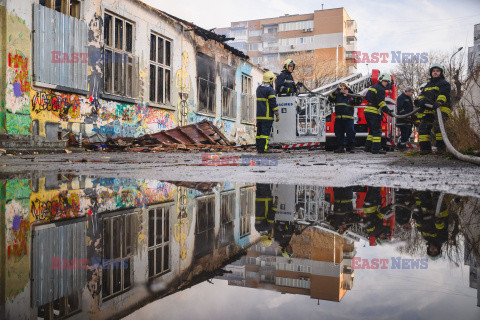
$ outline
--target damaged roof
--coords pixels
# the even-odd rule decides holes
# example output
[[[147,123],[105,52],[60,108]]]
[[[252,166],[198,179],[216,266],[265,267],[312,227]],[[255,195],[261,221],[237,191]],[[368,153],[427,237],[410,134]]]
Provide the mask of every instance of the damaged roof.
[[[232,38],[228,38],[224,35],[219,35],[214,32],[200,27],[192,23],[174,16],[170,14],[158,9],[151,6],[139,0],[135,0],[135,1],[148,8],[158,13],[171,19],[178,23],[182,23],[192,29],[197,35],[201,37],[205,40],[212,40],[222,44],[226,50],[241,58],[248,60],[249,56],[244,53],[223,42],[233,39]]]

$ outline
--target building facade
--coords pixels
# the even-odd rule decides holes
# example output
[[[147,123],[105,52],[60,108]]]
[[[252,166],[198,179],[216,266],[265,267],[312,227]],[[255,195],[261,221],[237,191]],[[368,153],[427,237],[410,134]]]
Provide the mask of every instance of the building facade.
[[[117,1],[109,0],[0,0],[1,29],[0,34],[0,134],[40,137],[48,141],[60,141],[72,132],[78,139],[87,139],[92,142],[105,141],[109,138],[141,136],[207,119],[212,121],[232,140],[238,143],[253,143],[255,138],[253,91],[262,78],[263,70],[251,64],[245,54],[224,43],[222,37],[136,0]]]
[[[296,53],[305,52],[312,54],[315,61],[328,61],[333,65],[337,64],[339,69],[338,73],[353,73],[356,66],[352,58],[352,51],[356,51],[357,35],[357,26],[355,20],[352,20],[344,8],[336,8],[325,10],[317,10],[310,14],[287,15],[279,17],[245,21],[232,22],[230,28],[218,28],[215,32],[235,39],[228,42],[231,46],[243,51],[251,57],[253,63],[276,72],[280,72],[282,67],[280,62]]]
[[[473,65],[477,66],[480,62],[480,23],[475,25],[474,26],[474,44],[473,46],[468,48],[468,62],[469,70]]]

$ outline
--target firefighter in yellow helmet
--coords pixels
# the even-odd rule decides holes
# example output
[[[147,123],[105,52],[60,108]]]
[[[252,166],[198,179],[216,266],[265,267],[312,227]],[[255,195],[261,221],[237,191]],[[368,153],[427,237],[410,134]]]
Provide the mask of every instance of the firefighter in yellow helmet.
[[[297,94],[297,86],[295,82],[292,74],[295,68],[295,63],[292,59],[288,59],[284,61],[283,69],[280,74],[277,78],[275,85],[276,93],[278,95],[293,95]],[[298,85],[301,85],[300,82]]]
[[[257,126],[256,145],[258,154],[267,152],[270,133],[272,129],[274,117],[275,114],[276,121],[279,121],[279,115],[276,100],[275,90],[273,88],[273,82],[275,78],[273,72],[269,71],[263,75],[263,83],[259,85],[256,91],[257,103]]]

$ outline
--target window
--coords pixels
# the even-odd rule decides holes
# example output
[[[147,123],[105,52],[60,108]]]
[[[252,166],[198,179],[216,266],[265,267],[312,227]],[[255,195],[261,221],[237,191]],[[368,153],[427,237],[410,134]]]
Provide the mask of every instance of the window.
[[[278,32],[278,28],[276,27],[265,27],[264,29],[264,33],[266,33],[271,34],[276,33]]]
[[[304,30],[306,30],[313,29],[314,25],[314,24],[313,20],[305,20],[307,21],[289,22],[285,23],[281,23],[279,26],[279,30],[282,31]]]
[[[148,231],[148,262],[149,278],[155,277],[164,274],[170,270],[170,229],[169,220],[170,206],[161,206],[163,207],[154,208],[149,210]]]
[[[310,289],[310,279],[308,278],[302,279],[304,278],[297,279],[287,278],[277,277],[276,280],[276,285],[279,286],[293,287],[296,288]]]
[[[42,306],[38,308],[38,315],[37,319],[66,319],[81,311],[81,296],[78,291],[77,293],[67,296],[60,298]]]
[[[236,207],[235,202],[236,195],[235,191],[221,194],[220,224],[219,247],[225,246],[234,242],[234,226],[233,222],[235,214]]]
[[[216,72],[215,63],[214,59],[208,56],[198,52],[197,57],[197,64],[198,86],[198,111],[210,114],[214,114],[216,110],[216,105],[215,101],[216,97],[216,89],[215,78]]]
[[[205,256],[213,251],[214,243],[215,204],[215,196],[211,195],[197,200],[197,213],[195,231],[195,258],[199,258]]]
[[[313,42],[313,36],[308,36],[310,37],[305,37],[289,38],[285,38],[281,39],[281,45],[284,46],[296,45],[307,44],[312,44]]]
[[[226,65],[222,65],[222,75],[221,79],[222,85],[222,116],[232,118],[236,118],[236,114],[235,105],[236,98],[234,89],[235,87],[235,69]]]
[[[250,44],[249,45],[249,51],[258,51],[262,49],[262,47],[261,43],[252,43]]]
[[[258,30],[253,30],[249,31],[249,35],[250,37],[261,36],[262,32],[262,30],[260,29]]]
[[[40,0],[39,3],[40,5],[44,6],[61,13],[80,19],[80,0]]]
[[[132,284],[132,257],[138,236],[135,223],[136,215],[132,214],[125,214],[103,219],[103,253],[102,292],[102,300],[104,301],[122,293],[130,289]]]
[[[256,65],[261,64],[262,62],[262,57],[253,57],[252,59],[252,63]]]
[[[240,191],[240,201],[241,205],[240,212],[240,238],[250,235],[251,231],[251,218],[254,214],[254,204],[255,194],[253,188],[242,188]]]
[[[156,103],[167,104],[171,103],[170,89],[171,77],[171,41],[155,34],[151,34],[150,37],[150,101]]]
[[[71,11],[61,10],[63,2],[59,3],[58,10],[55,11],[54,1],[41,1],[40,4],[35,3],[33,7],[33,30],[32,34],[33,46],[33,68],[34,80],[38,85],[45,84],[53,85],[64,90],[67,88],[87,91],[88,55],[88,27],[85,21],[79,20],[80,14],[80,1],[70,1]],[[21,92],[28,93],[31,86],[29,82],[21,82]],[[23,74],[28,73],[28,68],[21,73]],[[70,14],[72,17],[65,16]]]
[[[104,89],[105,93],[112,94],[129,98],[134,98],[138,97],[138,57],[133,55],[133,47],[134,27],[133,23],[122,18],[109,13],[105,13],[104,22],[104,42],[105,46],[104,51]]]

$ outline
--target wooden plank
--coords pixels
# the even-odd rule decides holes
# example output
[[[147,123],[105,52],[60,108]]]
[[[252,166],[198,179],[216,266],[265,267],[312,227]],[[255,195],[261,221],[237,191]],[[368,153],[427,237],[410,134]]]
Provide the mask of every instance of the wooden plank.
[[[177,143],[184,144],[184,142],[176,138],[166,131],[163,131],[163,134],[167,136],[168,138]]]
[[[194,126],[197,128],[199,133],[203,136],[210,142],[215,145],[216,143],[216,141],[214,140],[207,134],[202,130],[199,127],[195,122]]]
[[[186,133],[182,127],[177,127],[178,131],[192,143],[197,143],[197,141],[191,137],[191,136]]]

